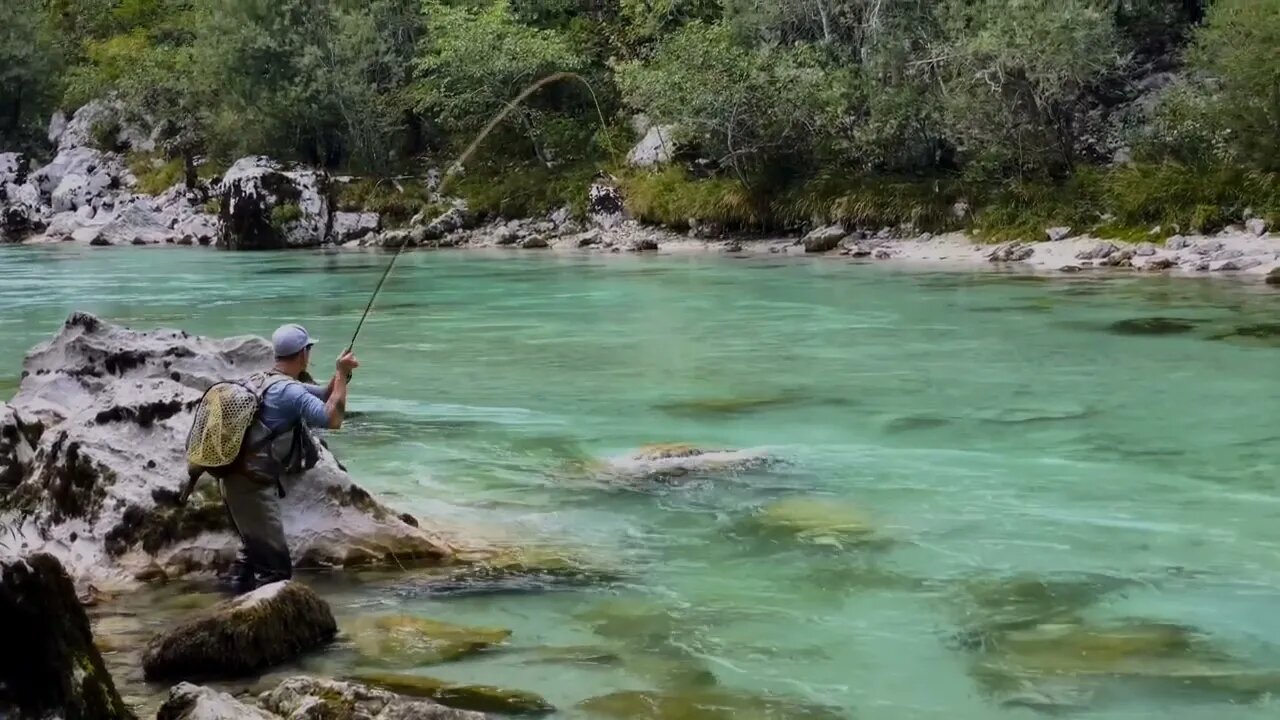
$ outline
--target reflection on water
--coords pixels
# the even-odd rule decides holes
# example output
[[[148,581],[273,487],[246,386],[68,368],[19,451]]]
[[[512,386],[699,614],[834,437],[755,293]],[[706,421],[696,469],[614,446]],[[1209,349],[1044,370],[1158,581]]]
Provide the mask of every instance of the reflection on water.
[[[1067,712],[1088,720],[1259,720],[1276,716],[1271,694],[1280,689],[1280,556],[1274,487],[1275,295],[1253,286],[1147,277],[916,273],[876,265],[720,258],[588,257],[411,253],[402,256],[362,334],[349,426],[328,440],[357,478],[418,517],[505,546],[558,548],[551,556],[473,571],[370,572],[309,578],[333,604],[344,634],[337,647],[272,675],[305,670],[343,676],[372,671],[534,692],[559,708],[555,717],[855,717],[861,720],[988,720]],[[53,332],[73,308],[142,326],[175,325],[203,334],[269,333],[280,322],[300,320],[321,340],[317,358],[338,354],[383,266],[370,255],[93,252],[63,248],[0,249],[0,378],[16,378],[24,351]],[[116,674],[137,699],[162,689],[143,686],[129,658],[137,639],[209,597],[170,587],[99,612],[98,627]],[[502,632],[504,639],[455,657],[359,659],[369,617],[393,617]],[[629,454],[652,444],[764,451],[778,462],[673,469]],[[443,627],[406,620],[401,629]]]

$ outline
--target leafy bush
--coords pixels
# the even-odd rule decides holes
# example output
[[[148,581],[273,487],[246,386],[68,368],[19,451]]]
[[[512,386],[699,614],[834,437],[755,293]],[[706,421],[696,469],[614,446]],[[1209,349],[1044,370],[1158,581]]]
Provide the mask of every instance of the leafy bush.
[[[302,209],[298,204],[286,202],[277,205],[272,208],[270,215],[270,222],[273,228],[278,232],[282,232],[291,224],[300,220],[303,216]]]

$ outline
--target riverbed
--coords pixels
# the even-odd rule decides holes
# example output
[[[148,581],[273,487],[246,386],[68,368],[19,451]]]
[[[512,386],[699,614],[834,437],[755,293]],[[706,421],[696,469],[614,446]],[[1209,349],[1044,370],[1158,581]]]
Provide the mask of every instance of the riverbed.
[[[507,648],[420,671],[451,680],[539,692],[569,715],[580,701],[616,690],[752,692],[862,720],[1025,718],[1064,707],[1089,720],[1271,718],[1277,712],[1262,684],[1280,675],[1280,502],[1276,495],[1279,295],[1257,283],[1146,276],[939,272],[839,260],[771,257],[554,255],[415,252],[402,255],[361,335],[348,425],[327,440],[354,476],[399,509],[482,537],[565,548],[612,572],[608,582],[500,592],[423,593],[397,580],[323,584],[339,619],[389,611],[514,631]],[[388,256],[374,253],[270,253],[31,247],[0,250],[0,397],[13,394],[24,351],[49,337],[73,309],[137,328],[176,327],[202,335],[268,334],[280,322],[301,321],[318,339],[316,377],[344,347]],[[1044,610],[1030,628],[1178,627],[1177,641],[1122,663],[1083,667],[1079,655],[1052,662],[1007,652],[1014,626],[1001,626],[994,644],[971,642],[975,631],[1023,604]],[[619,487],[583,482],[577,468],[655,442],[766,450],[777,462],[733,475]],[[844,529],[785,535],[759,531],[758,517],[783,500],[859,516],[873,541]],[[310,667],[339,674],[352,671],[320,656]]]

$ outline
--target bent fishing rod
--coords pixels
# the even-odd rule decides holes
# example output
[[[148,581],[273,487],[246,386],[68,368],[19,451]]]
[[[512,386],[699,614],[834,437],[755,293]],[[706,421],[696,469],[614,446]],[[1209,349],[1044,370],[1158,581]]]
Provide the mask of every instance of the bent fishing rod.
[[[608,132],[608,128],[594,90],[586,79],[576,73],[570,72],[559,72],[542,78],[527,87],[499,111],[473,140],[460,156],[451,164],[436,191],[441,196],[446,185],[466,164],[485,138],[512,112],[533,94],[545,86],[564,79],[574,79],[583,84],[591,95],[605,140],[616,163],[616,152]],[[347,351],[353,351],[360,332],[376,301],[384,284],[391,273],[401,253],[408,244],[406,237],[400,242],[383,272],[356,326]]]

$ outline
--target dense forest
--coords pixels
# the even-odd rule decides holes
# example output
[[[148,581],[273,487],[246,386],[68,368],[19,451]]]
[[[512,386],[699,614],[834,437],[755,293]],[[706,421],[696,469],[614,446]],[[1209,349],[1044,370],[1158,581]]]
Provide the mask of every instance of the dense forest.
[[[417,175],[448,162],[522,87],[552,72],[577,74],[537,93],[486,142],[459,187],[479,209],[514,214],[540,213],[578,198],[590,176],[603,169],[621,178],[631,211],[642,219],[681,226],[691,218],[742,228],[781,228],[819,220],[935,229],[964,226],[994,237],[1062,223],[1115,234],[1215,230],[1252,213],[1280,217],[1280,0],[7,0],[0,4],[0,149],[48,152],[44,137],[51,112],[114,96],[129,120],[155,129],[161,151],[147,160],[163,182],[181,179],[184,157],[213,170],[244,154],[263,154],[368,177]],[[639,136],[636,116],[668,130],[677,152],[659,169],[628,169],[624,155]],[[110,127],[102,129],[103,144],[116,144]]]

